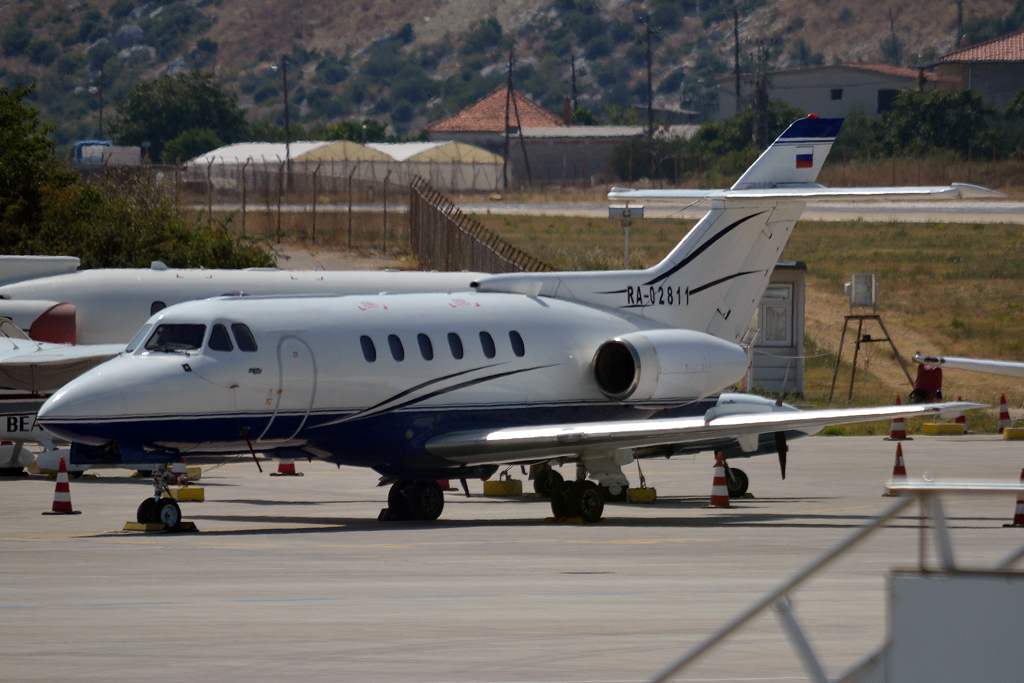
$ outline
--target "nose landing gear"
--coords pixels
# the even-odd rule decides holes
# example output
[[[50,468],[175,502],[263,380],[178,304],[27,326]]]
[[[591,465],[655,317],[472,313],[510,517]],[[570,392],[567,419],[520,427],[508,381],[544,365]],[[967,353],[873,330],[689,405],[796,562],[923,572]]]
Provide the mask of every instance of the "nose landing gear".
[[[169,529],[176,527],[181,521],[181,511],[176,501],[169,497],[165,498],[161,497],[165,491],[170,496],[169,485],[178,481],[178,475],[169,472],[164,465],[153,469],[154,495],[142,501],[137,510],[137,522],[141,524],[159,523],[164,525]]]

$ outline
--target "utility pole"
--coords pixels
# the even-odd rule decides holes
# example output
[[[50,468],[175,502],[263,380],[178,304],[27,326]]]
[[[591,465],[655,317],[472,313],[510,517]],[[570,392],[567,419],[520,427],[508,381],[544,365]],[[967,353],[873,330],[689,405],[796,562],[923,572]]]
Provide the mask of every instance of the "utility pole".
[[[573,51],[570,58],[571,64],[571,84],[572,102],[573,110],[575,111],[579,109],[577,94],[575,62],[575,55]]]
[[[650,160],[650,177],[653,184],[656,170],[655,152],[653,143],[654,127],[653,100],[652,75],[651,26],[650,19],[650,12],[645,14],[646,32],[646,57],[647,79],[647,94],[648,136]]]
[[[510,138],[509,134],[510,120],[510,111],[512,92],[512,71],[513,53],[511,49],[510,50],[508,61],[507,86],[505,111],[504,142],[504,151],[503,172],[504,188],[508,190],[508,179],[507,175],[508,159],[510,148]]]
[[[652,75],[651,25],[650,22],[650,13],[645,14],[646,34],[646,59],[647,81],[647,92],[648,136],[649,141],[653,142],[654,125],[653,104]],[[652,167],[653,165],[653,148],[652,150]]]
[[[900,52],[894,28],[894,21],[891,6],[889,9],[889,19],[891,34],[893,57],[894,65],[899,66],[901,60],[900,57]]]
[[[756,59],[755,88],[753,98],[753,110],[754,120],[753,133],[755,145],[762,150],[768,147],[768,114],[769,92],[768,62],[770,43],[770,39],[761,38],[756,41],[757,48]]]
[[[104,105],[103,93],[104,83],[104,66],[101,62],[100,68],[98,88],[99,110],[99,139],[104,140],[104,135],[103,115]]]
[[[735,114],[739,115],[742,107],[741,100],[741,83],[740,60],[739,23],[739,16],[738,7],[734,5],[733,9],[734,27],[734,61],[735,83],[735,95],[736,101]]]
[[[286,154],[287,187],[290,191],[292,184],[292,168],[290,154],[290,118],[288,102],[287,62],[287,55],[282,55],[282,62],[283,93],[284,107],[284,115]]]
[[[959,49],[963,40],[963,0],[956,0],[957,10],[957,26],[956,41],[954,49]]]

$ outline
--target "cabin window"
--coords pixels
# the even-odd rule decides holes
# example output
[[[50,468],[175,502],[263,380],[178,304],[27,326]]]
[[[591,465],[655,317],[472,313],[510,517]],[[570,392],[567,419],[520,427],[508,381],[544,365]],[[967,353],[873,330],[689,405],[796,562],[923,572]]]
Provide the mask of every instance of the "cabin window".
[[[523,339],[517,331],[509,331],[509,337],[513,352],[518,357],[523,357],[525,354],[525,347]]]
[[[425,334],[421,333],[417,335],[418,344],[422,356],[424,360],[431,361],[434,356],[431,339]]]
[[[166,308],[166,304],[161,301],[155,301],[151,303],[150,312],[151,316],[163,309]]]
[[[133,338],[126,348],[126,352],[131,353],[139,346],[153,328],[153,324],[148,324],[143,326],[139,333]]]
[[[388,342],[391,353],[395,361],[400,362],[404,360],[405,356],[404,348],[400,339],[397,335],[391,333],[388,337]]]
[[[495,343],[491,335],[485,331],[481,331],[479,334],[480,341],[483,352],[486,358],[491,359],[495,357],[496,353]]]
[[[462,359],[464,356],[464,348],[460,337],[456,333],[452,332],[447,335],[448,341],[452,355],[456,359]]]
[[[233,333],[239,350],[245,352],[256,352],[258,348],[253,335],[247,325],[240,323],[232,323],[231,328]]]
[[[180,352],[201,349],[206,330],[206,325],[198,324],[160,324],[145,346],[146,351],[169,352]]]
[[[233,345],[226,329],[223,324],[215,324],[211,333],[208,343],[208,348],[215,351],[229,352],[233,350]]]
[[[360,342],[363,354],[366,361],[372,363],[376,361],[377,355],[374,344],[371,338],[365,334],[360,337]]]

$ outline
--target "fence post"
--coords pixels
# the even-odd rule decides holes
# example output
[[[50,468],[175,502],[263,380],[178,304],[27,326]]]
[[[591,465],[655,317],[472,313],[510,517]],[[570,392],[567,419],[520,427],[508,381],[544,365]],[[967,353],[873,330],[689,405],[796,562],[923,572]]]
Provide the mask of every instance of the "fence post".
[[[312,174],[312,219],[311,244],[316,244],[316,222],[317,200],[317,176],[320,170],[322,162],[320,162]]]
[[[352,179],[358,167],[356,165],[348,175],[347,186],[348,225],[347,246],[350,251],[352,248]]]
[[[212,227],[212,166],[215,160],[215,157],[211,157],[210,161],[208,162],[207,171],[208,197],[208,225]]]
[[[281,219],[282,198],[283,186],[283,175],[285,162],[282,162],[279,167],[278,174],[277,212],[276,243],[281,243],[282,236]]]
[[[244,236],[246,233],[246,221],[247,197],[246,174],[246,168],[252,160],[250,156],[246,161],[242,168],[241,174],[242,178],[242,204],[241,208],[242,224],[241,232]]]
[[[386,254],[388,224],[387,217],[387,196],[388,180],[393,170],[389,169],[386,174],[383,181],[383,252]]]

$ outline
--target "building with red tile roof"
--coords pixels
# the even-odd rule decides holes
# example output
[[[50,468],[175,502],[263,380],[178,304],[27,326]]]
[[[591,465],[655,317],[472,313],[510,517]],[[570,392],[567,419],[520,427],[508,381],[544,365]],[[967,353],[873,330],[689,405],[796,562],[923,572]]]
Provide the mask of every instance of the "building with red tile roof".
[[[503,133],[505,128],[505,110],[508,99],[506,86],[501,86],[488,95],[456,113],[444,117],[427,125],[426,130],[431,133],[471,132],[494,132]],[[537,104],[520,92],[514,92],[515,107],[509,106],[509,124],[513,127],[517,126],[516,107],[518,111],[519,125],[525,128],[552,127],[565,125],[562,118]]]
[[[612,151],[618,145],[644,132],[641,126],[571,126],[561,117],[535,103],[523,94],[516,92],[515,99],[522,131],[518,127],[514,108],[510,107],[509,116],[510,139],[508,153],[511,183],[529,182],[542,185],[567,182],[604,183],[612,179],[609,163]],[[490,94],[461,110],[429,124],[425,128],[431,140],[452,140],[478,146],[500,155],[505,155],[505,113],[507,97],[506,86],[501,86]]]
[[[997,38],[957,49],[939,58],[936,64],[936,72],[946,79],[950,89],[973,89],[980,93],[986,102],[1002,110],[1024,86],[1024,29]]]

